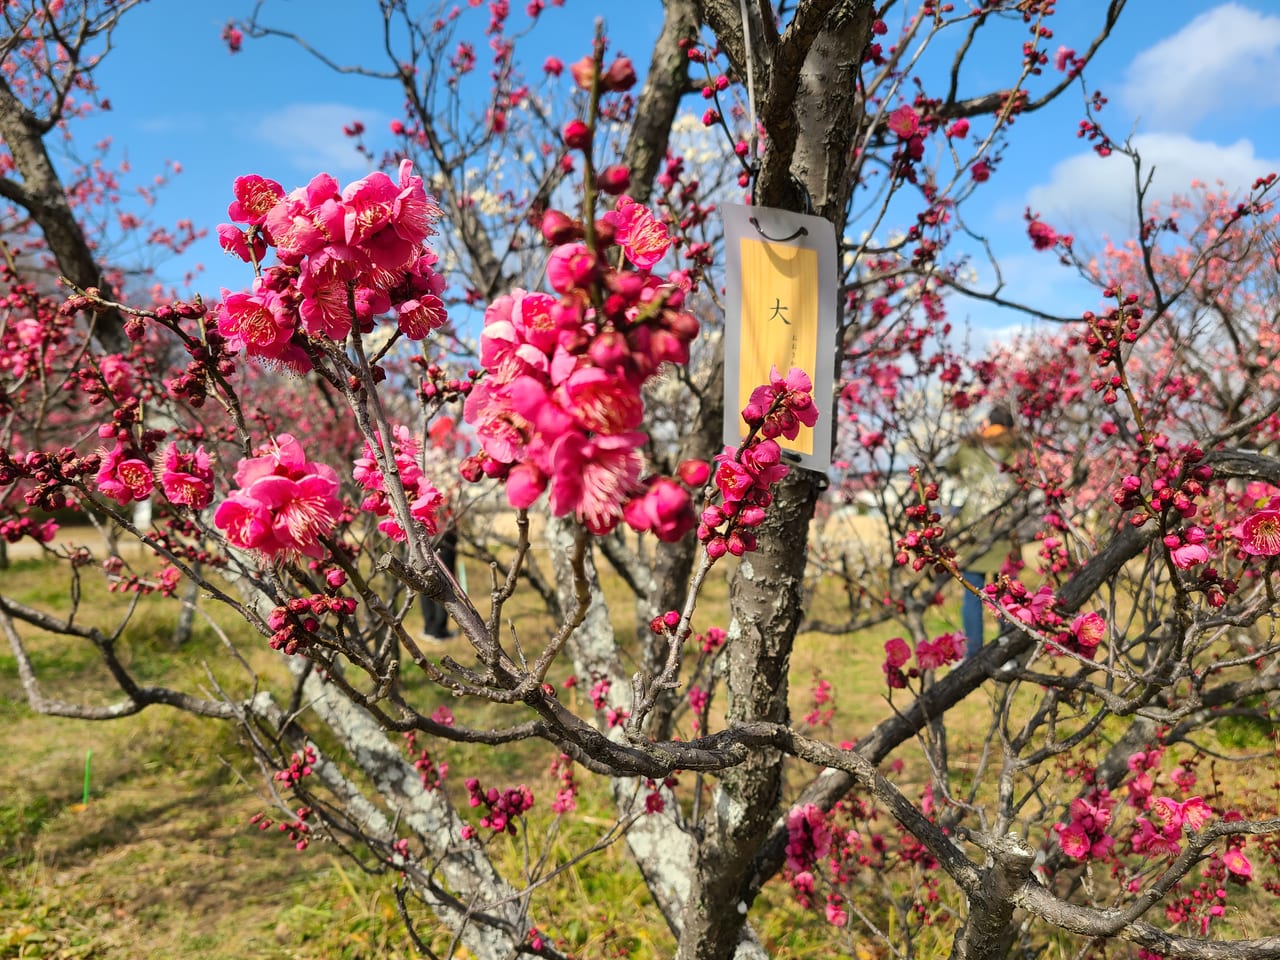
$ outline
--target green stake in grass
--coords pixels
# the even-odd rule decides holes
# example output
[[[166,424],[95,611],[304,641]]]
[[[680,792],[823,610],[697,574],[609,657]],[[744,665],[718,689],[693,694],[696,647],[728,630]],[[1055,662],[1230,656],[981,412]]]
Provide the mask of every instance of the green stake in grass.
[[[92,750],[90,747],[86,753],[84,772],[82,802],[86,807],[89,801],[90,787],[90,777]]]

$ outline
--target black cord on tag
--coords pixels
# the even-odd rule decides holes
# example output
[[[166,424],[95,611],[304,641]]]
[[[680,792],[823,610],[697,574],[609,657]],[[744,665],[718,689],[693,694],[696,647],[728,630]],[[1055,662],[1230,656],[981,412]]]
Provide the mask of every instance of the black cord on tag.
[[[749,222],[758,233],[767,240],[774,242],[788,242],[802,236],[808,236],[808,229],[802,225],[789,235],[784,237],[773,237],[766,233],[761,227],[757,218],[753,216],[749,218]]]

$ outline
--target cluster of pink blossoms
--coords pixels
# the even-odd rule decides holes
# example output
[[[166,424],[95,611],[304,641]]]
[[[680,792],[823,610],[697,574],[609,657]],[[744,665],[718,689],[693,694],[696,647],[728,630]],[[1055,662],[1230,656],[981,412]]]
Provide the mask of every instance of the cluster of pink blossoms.
[[[98,489],[102,494],[122,505],[147,499],[154,490],[156,479],[150,457],[134,444],[127,430],[107,426],[99,429],[104,438],[115,437],[116,441],[111,449],[100,449],[98,469],[95,478]],[[166,447],[161,460],[160,485],[164,494],[172,503],[185,505],[199,511],[210,503],[213,493],[213,471],[211,458],[202,445],[191,452],[185,452],[174,442]]]
[[[259,455],[239,461],[234,477],[237,487],[218,507],[214,516],[214,524],[224,531],[229,542],[236,547],[259,551],[270,558],[285,553],[296,553],[319,558],[323,553],[318,540],[333,528],[342,512],[342,504],[338,498],[339,482],[336,472],[329,466],[307,460],[299,442],[290,434],[281,434],[272,442],[259,450]]]
[[[322,619],[330,614],[339,618],[348,617],[356,611],[358,602],[352,597],[345,597],[327,593],[319,593],[308,596],[292,597],[282,606],[274,607],[267,619],[267,625],[272,631],[268,646],[291,656],[310,645],[312,636],[320,629]],[[330,588],[335,590],[345,582],[345,575],[338,568],[331,568],[325,576]]]
[[[1170,552],[1170,558],[1176,567],[1185,570],[1206,562],[1210,559],[1210,551],[1205,544],[1206,534],[1202,527],[1192,524],[1178,533],[1172,533],[1163,537],[1163,542]]]
[[[123,505],[133,501],[147,500],[154,487],[154,476],[145,456],[135,448],[131,441],[127,443],[124,438],[117,438],[115,445],[109,450],[103,449],[96,480],[99,491],[105,496]],[[113,428],[107,428],[114,434]]]
[[[1180,840],[1185,829],[1199,831],[1213,818],[1214,812],[1201,797],[1196,796],[1181,802],[1165,797],[1158,797],[1150,802],[1149,809],[1157,815],[1163,825],[1156,827],[1145,817],[1139,816],[1135,818],[1135,827],[1131,842],[1133,851],[1140,854],[1177,856],[1181,851]]]
[[[905,689],[909,679],[916,679],[924,671],[936,669],[959,661],[964,657],[967,643],[965,635],[959,632],[951,632],[940,635],[933,640],[919,641],[914,651],[918,666],[903,670],[912,657],[912,649],[903,638],[895,637],[885,643],[884,647],[886,656],[882,668],[890,689]]]
[[[423,789],[429,792],[439,789],[448,776],[449,768],[448,762],[434,759],[427,748],[419,748],[417,741],[417,731],[405,731],[405,748],[409,758],[418,772]],[[454,721],[450,712],[445,726],[452,726]],[[438,709],[432,719],[440,722]]]
[[[171,443],[165,450],[162,460],[161,487],[166,497],[173,503],[184,504],[195,510],[200,510],[209,504],[213,495],[213,469],[212,460],[202,445],[191,452],[183,452],[176,443]]]
[[[815,892],[813,869],[831,851],[833,839],[832,831],[827,822],[827,816],[821,808],[813,804],[792,807],[787,817],[788,841],[785,848],[786,858],[786,867],[790,883],[801,905],[808,907]]]
[[[40,543],[52,543],[58,529],[56,520],[50,519],[38,523],[27,517],[21,518],[0,520],[0,537],[9,543],[16,543],[28,536]]]
[[[553,759],[550,768],[551,775],[559,780],[559,786],[551,806],[553,813],[560,814],[572,812],[577,809],[577,797],[579,788],[575,778],[573,760],[569,755],[561,753]]]
[[[721,494],[721,503],[706,508],[701,515],[697,533],[712,560],[729,553],[739,556],[756,548],[756,539],[752,529],[764,521],[765,510],[772,502],[771,486],[789,473],[789,467],[782,463],[782,450],[775,438],[797,439],[801,426],[813,427],[817,420],[818,410],[812,399],[812,381],[802,369],[792,367],[784,377],[775,366],[770,371],[770,383],[755,388],[741,414],[752,432],[739,449],[727,448],[716,457],[715,483]]]
[[[421,443],[403,426],[394,427],[395,435],[392,453],[400,479],[409,498],[409,515],[424,526],[428,534],[434,535],[438,532],[437,513],[443,503],[443,497],[423,471],[419,462]],[[406,539],[406,532],[395,518],[391,516],[391,505],[385,489],[385,479],[377,463],[372,447],[366,439],[363,456],[354,462],[354,479],[368,492],[360,508],[382,518],[378,525],[379,530],[398,542]]]
[[[1110,856],[1115,840],[1106,832],[1111,824],[1114,801],[1104,787],[1089,792],[1086,796],[1073,799],[1069,806],[1070,822],[1054,824],[1053,830],[1057,835],[1063,853],[1075,860],[1101,859]]]
[[[440,212],[406,159],[400,165],[398,182],[377,171],[341,189],[332,176],[319,173],[307,186],[286,194],[278,182],[256,175],[237,178],[228,215],[245,229],[226,223],[217,229],[223,249],[257,265],[272,246],[281,265],[264,269],[247,293],[224,291],[217,310],[217,328],[231,349],[302,372],[311,366],[298,338],[299,332],[342,342],[352,331],[353,311],[362,331],[370,331],[375,317],[394,310],[399,330],[409,339],[421,339],[448,319],[440,296],[445,281],[432,270],[437,258],[424,245]]]
[[[474,808],[485,806],[488,812],[480,818],[480,825],[496,834],[506,831],[513,835],[518,831],[514,820],[534,807],[534,798],[531,790],[523,784],[500,791],[496,788],[483,789],[478,778],[472,777],[464,781],[469,794],[469,805]],[[468,824],[462,827],[463,839],[472,839],[476,834],[475,829]]]
[[[667,478],[645,478],[642,387],[664,363],[686,364],[698,321],[682,309],[688,282],[679,272],[662,279],[648,272],[671,244],[666,232],[647,209],[625,197],[595,225],[596,250],[580,240],[582,228],[557,210],[544,217],[543,233],[555,246],[546,270],[549,283],[558,296],[518,289],[495,300],[487,309],[479,349],[485,376],[466,397],[463,416],[474,427],[482,451],[463,462],[463,475],[474,481],[483,476],[505,480],[508,500],[517,509],[527,508],[549,488],[551,509],[557,516],[573,515],[596,535],[609,532],[622,519],[667,541],[679,539],[693,524],[689,492]],[[613,268],[605,259],[606,250],[617,243],[635,270]]]

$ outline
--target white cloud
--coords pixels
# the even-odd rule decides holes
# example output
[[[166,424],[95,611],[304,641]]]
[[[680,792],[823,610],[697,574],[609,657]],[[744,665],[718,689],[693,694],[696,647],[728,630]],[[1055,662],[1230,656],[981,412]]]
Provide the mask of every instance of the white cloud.
[[[343,134],[342,129],[358,119],[374,137],[385,131],[390,118],[379,111],[338,103],[294,103],[261,117],[255,128],[257,138],[281,151],[298,168],[311,173],[367,171],[369,164],[355,149],[353,140]]]
[[[1145,129],[1189,130],[1200,119],[1215,110],[1251,109],[1280,104],[1280,85],[1275,81],[1280,72],[1280,17],[1267,15],[1235,3],[1225,3],[1201,14],[1176,33],[1139,53],[1130,64],[1120,98],[1133,113],[1140,116]]]
[[[1029,189],[1026,203],[1058,231],[1070,233],[1088,244],[1105,235],[1118,239],[1129,237],[1136,228],[1135,186],[1133,168],[1128,158],[1118,155],[1102,158],[1089,151],[1058,162],[1051,171],[1049,182]],[[1255,145],[1245,138],[1225,146],[1176,134],[1144,134],[1133,137],[1132,145],[1142,157],[1145,170],[1154,170],[1154,177],[1148,200],[1165,202],[1174,194],[1186,193],[1195,179],[1234,193],[1247,189],[1255,179],[1277,168],[1277,161],[1257,156]]]

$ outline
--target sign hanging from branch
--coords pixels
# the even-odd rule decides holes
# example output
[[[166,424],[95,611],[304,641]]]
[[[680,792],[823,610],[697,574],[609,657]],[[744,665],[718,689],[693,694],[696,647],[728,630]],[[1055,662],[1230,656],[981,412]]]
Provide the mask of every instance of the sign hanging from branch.
[[[826,219],[774,209],[725,204],[721,206],[725,227],[726,273],[725,390],[724,442],[736,447],[747,434],[740,414],[755,387],[768,383],[772,366],[785,375],[792,366],[802,369],[811,378],[820,415],[814,428],[802,427],[796,440],[776,438],[788,460],[822,473],[830,467],[834,420],[832,408],[836,350],[838,276],[834,230]]]

